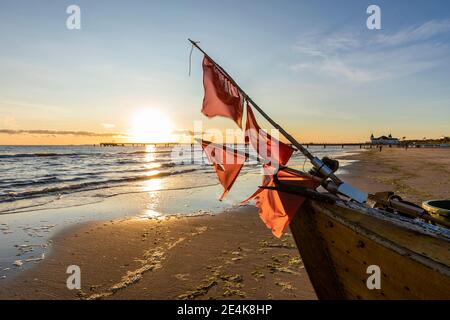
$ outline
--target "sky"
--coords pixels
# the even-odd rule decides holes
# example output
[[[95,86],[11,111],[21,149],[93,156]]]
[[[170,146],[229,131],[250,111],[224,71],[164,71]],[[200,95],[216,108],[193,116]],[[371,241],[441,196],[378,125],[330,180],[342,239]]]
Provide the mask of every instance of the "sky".
[[[203,97],[201,55],[197,50],[192,53],[192,71],[188,75],[190,46],[186,38],[198,40],[203,48],[232,75],[239,84],[271,117],[302,142],[360,142],[369,140],[370,134],[414,138],[450,136],[450,1],[286,1],[247,0],[243,1],[188,0],[184,1],[45,0],[39,1],[1,0],[0,8],[0,144],[81,144],[120,140],[116,135],[129,133],[143,110],[155,110],[170,120],[173,132],[182,133],[193,129],[194,121],[203,121],[202,128],[237,129],[231,119],[205,118],[200,111]],[[377,4],[381,10],[381,30],[369,30],[366,25],[367,6]],[[81,30],[70,30],[66,27],[67,7],[74,4],[81,8]],[[158,119],[147,119],[150,126],[158,125]],[[260,127],[271,128],[260,116]]]

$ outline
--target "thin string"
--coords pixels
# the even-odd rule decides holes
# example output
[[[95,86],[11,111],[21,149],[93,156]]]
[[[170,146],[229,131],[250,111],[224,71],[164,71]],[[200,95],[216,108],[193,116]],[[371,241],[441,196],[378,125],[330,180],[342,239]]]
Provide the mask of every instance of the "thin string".
[[[194,47],[193,43],[192,45],[189,56],[189,70],[188,74],[190,78],[191,75],[191,64],[192,54]]]
[[[194,44],[192,44],[192,45],[189,56],[189,70],[188,74],[190,78],[191,75],[191,65],[192,55],[194,47]],[[201,42],[199,41],[194,42],[197,44]]]
[[[305,165],[307,160],[306,156],[304,156],[305,160],[304,158],[303,167],[303,171],[305,171]]]

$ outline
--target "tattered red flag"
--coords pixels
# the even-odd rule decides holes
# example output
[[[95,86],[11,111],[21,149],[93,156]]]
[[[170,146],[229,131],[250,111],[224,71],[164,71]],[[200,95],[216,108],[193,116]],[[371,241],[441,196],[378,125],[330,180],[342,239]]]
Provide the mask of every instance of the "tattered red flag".
[[[242,128],[243,106],[243,98],[236,87],[218,68],[212,61],[205,56],[203,60],[203,83],[205,92],[202,109],[202,113],[210,118],[217,116],[227,117],[233,119],[240,128]]]
[[[287,193],[271,189],[258,188],[258,190],[250,197],[240,204],[245,204],[254,199],[259,210],[260,217],[266,225],[276,237],[280,237],[291,221],[305,200],[305,198],[301,196]],[[278,181],[288,183],[292,186],[301,186],[311,189],[315,189],[319,186],[318,182],[305,175],[294,174],[281,169],[277,174]],[[274,172],[273,168],[266,166],[264,168],[269,175],[263,175],[263,187],[275,187],[274,175],[270,175],[270,171]]]
[[[247,158],[247,155],[241,154],[234,150],[227,148],[226,146],[214,144],[208,141],[202,140],[202,147],[210,162],[212,162],[218,177],[221,184],[224,188],[224,192],[220,198],[221,201],[228,193],[234,183],[242,168]]]
[[[272,166],[276,166],[279,164],[286,165],[292,155],[294,149],[288,145],[274,138],[259,127],[253,112],[248,102],[247,103],[247,110],[246,129],[245,136],[246,142],[250,142],[259,155],[263,158]]]

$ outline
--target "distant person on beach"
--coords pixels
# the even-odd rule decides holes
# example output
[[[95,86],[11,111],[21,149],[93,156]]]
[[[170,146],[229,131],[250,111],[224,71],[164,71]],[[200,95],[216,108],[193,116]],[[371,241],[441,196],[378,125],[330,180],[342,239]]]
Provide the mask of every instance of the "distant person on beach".
[[[382,146],[380,144],[379,149],[380,153],[382,150]]]

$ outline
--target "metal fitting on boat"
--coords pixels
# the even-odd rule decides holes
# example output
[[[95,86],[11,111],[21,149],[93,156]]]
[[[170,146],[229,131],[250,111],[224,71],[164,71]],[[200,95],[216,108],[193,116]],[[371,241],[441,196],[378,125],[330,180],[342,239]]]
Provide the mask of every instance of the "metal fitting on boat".
[[[333,170],[328,167],[323,161],[316,157],[314,157],[312,161],[312,163],[316,170],[316,173],[321,174],[319,175],[326,179],[327,178],[333,173]]]

